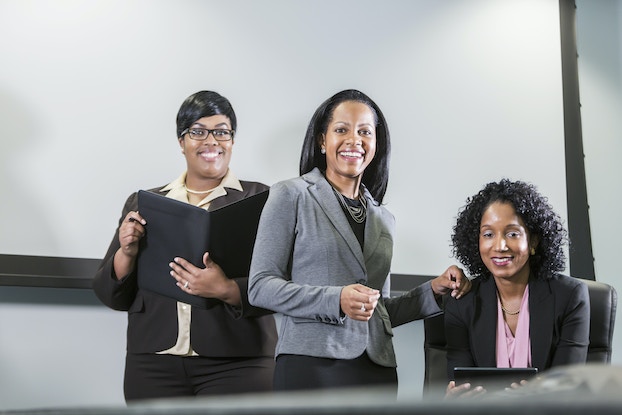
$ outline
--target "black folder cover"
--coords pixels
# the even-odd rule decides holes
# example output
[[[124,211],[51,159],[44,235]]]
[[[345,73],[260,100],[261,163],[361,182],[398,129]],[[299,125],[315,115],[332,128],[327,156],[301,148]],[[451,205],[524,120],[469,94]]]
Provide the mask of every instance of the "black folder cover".
[[[201,208],[144,190],[138,190],[138,210],[147,222],[145,235],[141,241],[141,249],[137,260],[138,280],[139,287],[199,307],[208,308],[218,304],[218,300],[193,295],[186,293],[176,286],[176,281],[170,274],[171,269],[168,264],[176,257],[182,257],[200,268],[204,267],[202,260],[203,254],[207,251],[214,262],[218,264],[229,278],[248,276],[251,258],[260,215],[268,195],[268,191],[262,192],[212,211]]]

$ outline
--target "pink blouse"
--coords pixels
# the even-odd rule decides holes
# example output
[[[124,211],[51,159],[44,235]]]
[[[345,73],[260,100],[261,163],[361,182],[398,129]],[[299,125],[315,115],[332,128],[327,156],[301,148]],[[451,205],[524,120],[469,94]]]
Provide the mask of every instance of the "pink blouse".
[[[496,350],[496,359],[497,367],[503,368],[512,367],[531,367],[531,351],[529,329],[530,316],[529,313],[529,301],[528,303],[529,290],[527,285],[521,302],[518,320],[514,336],[505,320],[500,300],[498,299],[498,306],[497,329],[496,341],[497,345]]]

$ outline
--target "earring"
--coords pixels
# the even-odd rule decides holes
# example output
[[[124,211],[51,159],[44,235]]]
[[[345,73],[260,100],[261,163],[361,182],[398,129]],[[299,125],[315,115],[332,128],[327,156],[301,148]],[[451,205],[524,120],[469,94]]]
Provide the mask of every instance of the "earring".
[[[535,252],[535,248],[532,247],[530,250],[530,253],[532,256],[535,255],[536,251]]]
[[[325,154],[326,153],[326,149],[323,147],[322,146],[320,150],[321,154]]]

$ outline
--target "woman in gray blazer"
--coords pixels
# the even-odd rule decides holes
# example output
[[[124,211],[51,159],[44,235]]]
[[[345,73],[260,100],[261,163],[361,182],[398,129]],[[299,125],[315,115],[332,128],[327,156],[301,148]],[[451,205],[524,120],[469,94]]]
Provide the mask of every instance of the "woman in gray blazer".
[[[260,221],[249,279],[249,300],[252,305],[273,310],[283,315],[277,344],[274,386],[277,390],[312,389],[345,386],[381,384],[397,390],[396,360],[392,343],[392,327],[441,313],[437,297],[450,292],[458,298],[469,289],[470,283],[458,267],[450,267],[444,274],[398,298],[390,298],[389,275],[393,249],[394,217],[382,204],[388,181],[390,140],[387,123],[379,107],[367,95],[355,90],[344,90],[326,100],[315,112],[308,127],[301,156],[300,177],[278,183],[272,187]]]

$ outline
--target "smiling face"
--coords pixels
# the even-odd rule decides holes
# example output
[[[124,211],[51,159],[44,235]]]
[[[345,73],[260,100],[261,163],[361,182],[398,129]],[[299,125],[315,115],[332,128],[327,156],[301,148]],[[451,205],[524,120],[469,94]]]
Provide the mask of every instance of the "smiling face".
[[[346,185],[338,185],[355,181],[357,188],[361,181],[363,172],[375,156],[376,148],[376,122],[374,113],[371,108],[361,102],[351,101],[345,101],[335,107],[326,132],[322,137],[320,144],[326,155],[326,177],[332,183],[342,187],[351,187]]]
[[[203,141],[192,140],[187,133],[178,140],[186,159],[188,174],[187,180],[202,182],[212,182],[211,185],[218,185],[227,172],[231,158],[234,141],[232,139],[228,141],[218,141],[214,138],[213,134],[209,134],[207,138]],[[223,129],[231,129],[231,123],[228,117],[223,115],[215,115],[201,118],[192,124],[190,128]]]
[[[527,281],[529,276],[529,263],[530,247],[535,247],[525,226],[523,220],[519,217],[511,204],[497,201],[491,204],[483,213],[480,226],[479,247],[480,255],[484,264],[495,278],[511,278],[518,281]]]

